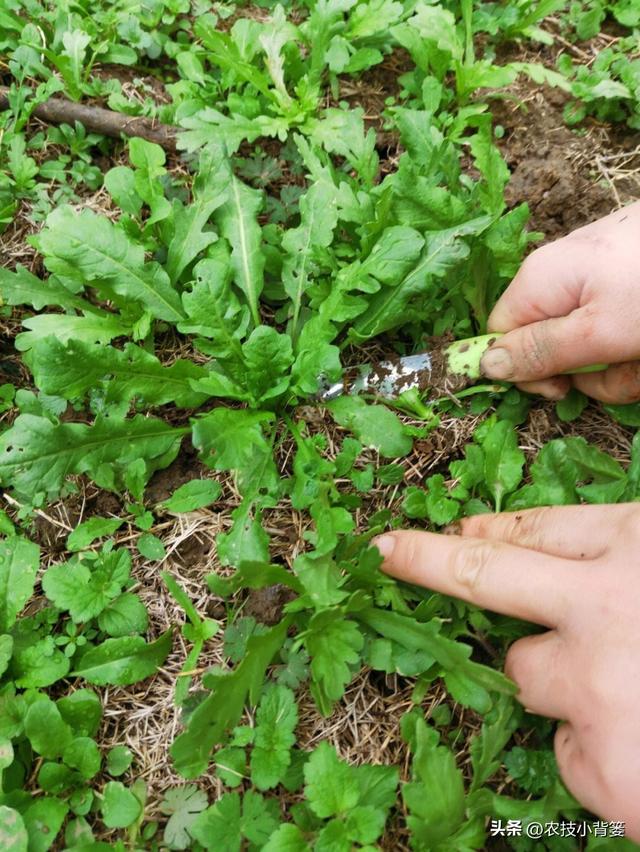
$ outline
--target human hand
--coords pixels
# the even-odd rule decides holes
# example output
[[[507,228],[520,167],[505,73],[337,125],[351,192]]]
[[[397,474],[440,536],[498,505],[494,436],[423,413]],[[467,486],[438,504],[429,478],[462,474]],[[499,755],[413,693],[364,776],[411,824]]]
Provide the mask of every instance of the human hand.
[[[460,537],[417,531],[400,531],[382,535],[373,541],[384,557],[383,570],[398,578],[495,611],[547,626],[549,631],[515,641],[508,652],[504,671],[519,687],[518,699],[532,712],[564,721],[555,734],[555,750],[560,773],[570,792],[588,809],[606,820],[625,821],[627,837],[640,842],[640,727],[637,720],[640,703],[640,572],[637,555],[640,548],[640,507],[637,503],[606,506],[562,506],[493,515],[479,515],[463,520]]]
[[[481,365],[484,374],[491,379],[515,381],[525,390],[557,399],[565,395],[571,384],[586,394],[607,403],[628,403],[640,400],[640,201],[536,250],[527,258],[512,282],[497,303],[488,320],[488,331],[508,332],[484,355]],[[613,365],[604,371],[567,377],[559,374],[596,363]]]

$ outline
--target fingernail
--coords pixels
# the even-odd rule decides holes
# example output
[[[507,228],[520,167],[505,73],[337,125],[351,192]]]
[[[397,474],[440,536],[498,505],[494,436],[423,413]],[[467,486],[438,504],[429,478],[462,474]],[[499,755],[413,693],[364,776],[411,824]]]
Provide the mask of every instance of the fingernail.
[[[458,521],[456,521],[447,525],[440,530],[440,533],[446,535],[460,535],[462,531],[462,524]]]
[[[378,549],[380,553],[385,559],[391,556],[394,550],[396,542],[394,536],[390,535],[383,535],[377,537],[372,540],[372,544]]]
[[[513,376],[513,362],[510,353],[506,349],[498,347],[489,349],[482,358],[480,363],[481,371],[485,377],[500,380],[506,380]]]

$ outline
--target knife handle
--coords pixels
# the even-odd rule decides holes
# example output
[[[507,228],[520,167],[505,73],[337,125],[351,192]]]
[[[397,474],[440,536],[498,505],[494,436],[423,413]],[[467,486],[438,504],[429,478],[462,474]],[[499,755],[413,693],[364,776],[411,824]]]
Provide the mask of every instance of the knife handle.
[[[456,341],[445,348],[449,372],[455,375],[464,376],[473,380],[481,378],[480,362],[486,351],[498,340],[502,337],[503,333],[496,332],[489,334],[483,335]],[[591,373],[605,370],[610,365],[604,364],[595,364],[563,372],[564,375]]]

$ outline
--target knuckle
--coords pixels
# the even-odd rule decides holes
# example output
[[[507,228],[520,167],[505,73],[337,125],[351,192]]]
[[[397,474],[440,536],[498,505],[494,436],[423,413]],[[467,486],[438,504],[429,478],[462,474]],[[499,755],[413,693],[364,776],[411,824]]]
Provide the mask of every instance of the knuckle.
[[[580,336],[584,339],[595,339],[601,336],[602,328],[602,306],[596,302],[589,302],[580,308],[579,312],[580,316]]]
[[[559,767],[561,770],[566,768],[569,759],[574,750],[575,744],[573,729],[566,723],[559,726],[554,737],[554,748]]]
[[[510,520],[510,526],[511,540],[517,540],[523,542],[529,547],[533,549],[540,549],[543,543],[544,535],[544,530],[547,525],[550,511],[550,507],[542,507],[542,508],[527,512],[515,513]]]
[[[456,549],[452,557],[451,572],[455,580],[472,593],[477,591],[481,586],[488,566],[493,558],[495,551],[494,546],[488,542],[468,542]]]
[[[640,504],[636,503],[621,504],[619,508],[621,513],[621,523],[620,528],[621,536],[626,536],[630,532],[636,540],[640,542]]]
[[[537,281],[539,277],[547,268],[550,261],[557,250],[553,243],[537,248],[526,257],[521,266],[521,271],[527,277],[532,277]]]
[[[523,369],[527,375],[536,378],[543,378],[553,373],[552,358],[553,349],[546,322],[538,322],[522,328],[520,343],[520,359]]]
[[[403,537],[401,550],[397,555],[402,565],[412,568],[418,568],[421,563],[421,549],[418,537],[415,533]]]
[[[616,242],[607,232],[593,226],[598,223],[591,223],[591,225],[584,226],[574,231],[563,238],[566,245],[576,247],[581,253],[586,253],[589,259],[595,258],[604,253],[616,250]]]
[[[625,404],[636,402],[640,399],[640,364],[637,362],[628,362],[617,367],[616,369],[607,371],[605,382],[605,390],[611,402]]]
[[[505,658],[505,662],[504,666],[505,674],[521,688],[527,682],[530,669],[529,661],[530,655],[529,651],[525,643],[519,642],[515,642],[509,649]]]

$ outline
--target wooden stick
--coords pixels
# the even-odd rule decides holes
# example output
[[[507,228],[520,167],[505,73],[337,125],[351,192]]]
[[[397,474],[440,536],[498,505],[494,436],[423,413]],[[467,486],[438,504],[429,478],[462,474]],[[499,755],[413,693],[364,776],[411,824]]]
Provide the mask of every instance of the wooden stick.
[[[130,116],[104,108],[71,101],[65,98],[53,97],[35,107],[32,114],[46,123],[55,124],[67,123],[73,125],[77,120],[90,132],[96,132],[111,137],[120,138],[123,134],[132,137],[140,137],[157,144],[170,151],[176,151],[177,127],[160,123],[148,118]],[[0,109],[7,109],[9,105],[8,98],[8,88],[0,86]]]

